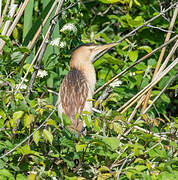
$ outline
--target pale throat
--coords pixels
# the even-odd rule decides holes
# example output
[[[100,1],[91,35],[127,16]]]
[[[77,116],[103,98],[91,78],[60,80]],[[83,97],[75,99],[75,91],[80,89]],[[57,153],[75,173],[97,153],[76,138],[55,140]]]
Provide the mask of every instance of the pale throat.
[[[82,72],[85,77],[86,78],[88,83],[89,83],[90,88],[92,92],[93,95],[95,87],[96,81],[96,75],[94,67],[92,63],[88,61],[89,62],[83,61],[72,61],[70,65],[71,68],[75,68]]]

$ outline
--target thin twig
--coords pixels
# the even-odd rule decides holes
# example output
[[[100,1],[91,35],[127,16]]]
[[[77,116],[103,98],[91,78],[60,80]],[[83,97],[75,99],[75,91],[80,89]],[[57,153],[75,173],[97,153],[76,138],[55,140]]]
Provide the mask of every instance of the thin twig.
[[[140,127],[136,126],[134,126],[134,128],[144,132],[148,134],[150,134],[156,137],[161,139],[162,140],[169,141],[167,138],[159,136],[159,135],[151,132]]]
[[[56,110],[57,109],[53,109],[53,110],[41,125],[32,133],[17,145],[12,149],[4,154],[5,155],[0,156],[0,160],[1,159],[13,152],[15,150],[29,139],[41,128],[44,126],[47,121],[52,115]]]
[[[165,10],[164,10],[157,15],[145,22],[140,26],[139,26],[135,29],[126,35],[118,41],[116,42],[118,43],[122,42],[124,40],[129,37],[133,35],[140,29],[144,27],[151,22],[167,12],[168,11],[173,8],[178,4],[178,2],[175,3]],[[108,49],[106,50],[105,50],[96,57],[93,61],[93,63],[97,60],[107,52],[108,52],[109,49]]]
[[[150,25],[145,25],[148,27],[149,27],[160,30],[161,31],[166,32],[169,33],[167,32],[172,33],[176,33],[174,31],[163,29],[163,28]]]
[[[56,24],[57,20],[58,17],[57,17],[52,20],[54,21],[51,21],[51,23],[44,39],[41,45],[41,49],[38,56],[37,61],[37,68],[34,70],[32,75],[30,81],[27,93],[27,96],[29,96],[33,87],[33,85],[35,81],[35,79],[37,75],[39,69],[41,65],[42,59],[43,56],[49,42],[51,38],[54,28]],[[64,0],[61,0],[58,4],[55,14],[55,15],[58,14],[58,13],[61,9],[64,2]]]
[[[166,66],[168,62],[172,56],[175,52],[178,46],[178,39],[168,55],[164,62],[160,68],[157,74],[161,73]],[[146,95],[142,96],[135,108],[128,120],[130,122],[133,117],[134,117],[136,113],[136,109],[138,109],[144,100]],[[142,114],[144,114],[143,111]]]
[[[160,55],[155,69],[152,80],[154,79],[154,78],[157,74],[161,64],[163,58],[166,50],[166,46],[165,48],[163,48]],[[177,2],[176,8],[175,8],[173,16],[168,30],[171,31],[172,31],[173,28],[175,23],[178,12],[178,4]],[[151,96],[152,89],[150,89],[150,90],[147,94],[145,99],[144,104],[141,111],[143,112],[146,108],[149,100],[150,98],[150,94]],[[168,32],[166,36],[165,41],[166,42],[170,39],[171,33],[172,32]]]
[[[131,156],[134,154],[132,152],[131,154],[127,156],[120,168],[118,172],[117,179],[118,180],[119,180],[121,172],[126,163],[130,157]]]
[[[170,79],[170,80],[166,85],[161,91],[155,98],[151,103],[145,110],[143,113],[144,115],[146,111],[147,112],[152,106],[159,98],[165,91],[170,85],[175,79],[176,81],[176,79],[178,76],[178,74],[175,75],[175,76]]]
[[[19,12],[13,22],[11,26],[6,34],[7,37],[9,37],[13,31],[19,20],[22,15],[24,10],[27,5],[29,0],[25,0],[25,1],[22,6],[20,10],[19,11]],[[3,47],[5,44],[4,40],[0,45],[0,52],[1,52]]]
[[[99,97],[95,103],[95,108],[97,108],[100,103],[101,105],[101,102],[107,98],[112,91],[112,88],[111,87],[107,87],[103,92],[100,97]]]
[[[5,15],[10,2],[10,0],[7,0],[3,11],[2,15],[0,19],[0,29],[3,21],[3,19]]]
[[[157,75],[155,79],[151,82],[143,89],[139,92],[132,98],[126,103],[121,107],[117,110],[120,111],[122,110],[123,111],[120,113],[123,113],[129,108],[142,96],[147,92],[162,79],[168,72],[176,66],[178,62],[178,58],[176,58],[164,71]],[[123,110],[121,109],[125,109]]]
[[[128,67],[124,70],[118,74],[102,86],[96,90],[94,94],[98,94],[97,93],[108,85],[116,79],[122,75],[126,72],[133,67],[147,58],[154,54],[159,50],[163,48],[178,38],[178,35],[175,36],[171,39],[165,43],[163,44],[159,47],[155,49],[150,53],[146,55],[140,59],[130,66]]]
[[[51,8],[48,13],[44,19],[42,23],[39,27],[36,33],[31,41],[29,42],[27,47],[31,50],[33,49],[35,43],[41,32],[43,28],[50,16],[56,6],[58,2],[58,0],[56,0],[53,4]],[[18,70],[19,72],[23,66],[25,59],[30,55],[27,53],[26,52],[23,58],[20,63]]]

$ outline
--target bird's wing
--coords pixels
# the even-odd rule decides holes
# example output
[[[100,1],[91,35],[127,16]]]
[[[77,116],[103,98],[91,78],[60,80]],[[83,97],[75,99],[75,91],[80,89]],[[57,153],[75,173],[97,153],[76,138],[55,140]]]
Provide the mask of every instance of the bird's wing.
[[[89,86],[84,75],[80,71],[76,69],[71,69],[73,70],[70,70],[66,77],[64,79],[61,85],[60,90],[60,95],[62,106],[66,115],[72,120],[74,120],[78,112],[79,114],[83,111],[85,104],[86,103],[89,89]]]

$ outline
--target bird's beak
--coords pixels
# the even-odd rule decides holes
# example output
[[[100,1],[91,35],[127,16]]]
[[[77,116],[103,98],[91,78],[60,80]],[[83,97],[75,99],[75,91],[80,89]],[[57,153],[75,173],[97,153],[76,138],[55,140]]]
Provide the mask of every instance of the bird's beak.
[[[115,42],[117,43],[107,44],[103,45],[99,45],[93,50],[96,52],[98,53],[96,55],[103,51],[107,49],[109,49],[119,44],[120,43]]]
[[[92,49],[92,53],[90,59],[92,62],[94,58],[94,57],[100,53],[101,52],[107,49],[109,49],[119,44],[119,43],[116,42],[116,43],[102,45],[98,45],[91,47]]]

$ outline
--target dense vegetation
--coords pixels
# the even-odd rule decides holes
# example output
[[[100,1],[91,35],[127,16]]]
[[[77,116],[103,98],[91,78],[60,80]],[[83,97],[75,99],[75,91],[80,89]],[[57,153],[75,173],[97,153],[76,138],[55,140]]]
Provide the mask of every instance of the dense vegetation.
[[[176,35],[178,31],[176,18],[178,11],[176,7],[176,0],[91,0],[83,1],[67,0],[63,2],[63,6],[59,8],[57,0],[0,0],[1,9],[0,14],[0,127],[0,180],[11,179],[23,180],[46,179],[96,179],[101,180],[110,179],[144,179],[148,180],[152,179],[173,180],[178,179],[178,165],[176,137],[178,125],[177,110],[178,105],[176,80],[177,76],[177,50],[178,43]],[[71,123],[69,119],[64,116],[64,128],[56,111],[56,103],[61,82],[69,70],[69,61],[72,50],[82,43],[91,43],[102,44],[115,42],[122,40],[119,45],[107,52],[94,63],[97,76],[96,90],[108,82],[108,86],[96,92],[93,101],[95,107],[98,111],[93,113],[91,123],[85,115],[81,116],[87,125],[87,136],[76,136],[68,127]],[[155,71],[156,67],[159,68],[158,59],[161,59],[161,64],[166,61],[165,66],[161,66],[162,72]],[[149,87],[153,87],[147,102],[144,97]],[[173,39],[161,53],[162,46],[168,39]],[[129,67],[142,57],[143,61],[130,68]],[[108,81],[116,76],[115,80],[111,82]],[[157,17],[148,23],[144,23],[153,18]],[[136,96],[143,89],[143,94]],[[127,68],[125,73],[120,73]],[[49,15],[53,6],[55,7]],[[145,110],[144,105],[149,108]],[[149,53],[153,54],[145,57]],[[156,48],[160,49],[154,52]],[[135,101],[134,97],[138,97]]]

